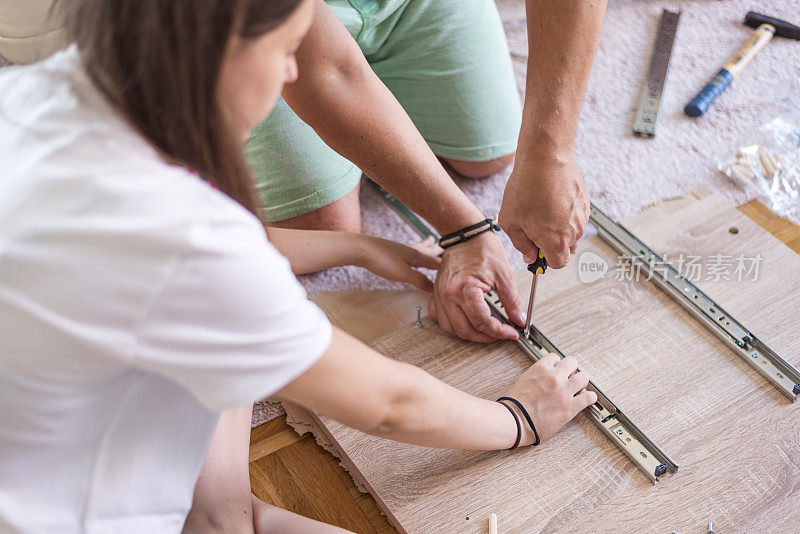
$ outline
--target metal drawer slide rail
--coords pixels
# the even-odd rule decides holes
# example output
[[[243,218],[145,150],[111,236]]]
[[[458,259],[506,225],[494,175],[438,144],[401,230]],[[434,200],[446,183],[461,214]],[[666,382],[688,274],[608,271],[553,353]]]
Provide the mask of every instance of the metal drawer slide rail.
[[[650,279],[683,307],[701,323],[778,388],[782,393],[794,402],[800,392],[800,372],[760,340],[739,322],[623,226],[615,222],[593,204],[591,205],[590,220],[597,228],[601,237],[625,258],[629,259],[640,272],[646,272]]]
[[[588,409],[588,415],[606,437],[620,449],[654,484],[659,481],[659,477],[667,473],[677,473],[678,465],[622,412],[591,380],[586,389],[593,391],[597,394],[598,401]],[[564,359],[563,353],[544,336],[535,326],[531,327],[529,337],[524,337],[521,328],[510,322],[496,292],[486,293],[485,298],[495,316],[500,320],[515,327],[521,333],[516,343],[529,358],[536,361],[548,353],[554,353]],[[439,236],[412,211],[389,193],[374,182],[368,182],[379,192],[390,206],[423,237]]]
[[[631,420],[590,380],[586,389],[597,394],[598,401],[589,407],[589,416],[605,435],[649,477],[653,483],[658,483],[658,477],[668,472],[673,473],[677,472],[679,466]],[[549,353],[554,353],[563,359],[565,355],[536,328],[532,326],[528,338],[524,337],[522,329],[509,321],[496,292],[493,291],[485,295],[485,299],[498,319],[517,328],[520,334],[516,342],[525,354],[535,362]]]

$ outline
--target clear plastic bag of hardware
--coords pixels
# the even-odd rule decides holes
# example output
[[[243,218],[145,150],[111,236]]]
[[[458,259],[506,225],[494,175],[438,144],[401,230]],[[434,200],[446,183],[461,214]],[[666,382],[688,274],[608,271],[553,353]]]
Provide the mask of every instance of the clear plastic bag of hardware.
[[[752,192],[775,212],[800,225],[800,109],[792,105],[793,109],[761,126],[755,136],[742,145],[726,158],[718,162],[718,169],[745,189]]]

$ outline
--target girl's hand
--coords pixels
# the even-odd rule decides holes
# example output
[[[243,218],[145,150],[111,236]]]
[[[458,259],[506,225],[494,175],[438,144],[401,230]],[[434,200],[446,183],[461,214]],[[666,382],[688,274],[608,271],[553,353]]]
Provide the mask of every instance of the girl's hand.
[[[388,280],[407,283],[426,292],[433,292],[433,282],[415,268],[438,269],[441,263],[441,259],[438,255],[442,252],[434,238],[429,237],[412,247],[395,242],[375,237],[358,234],[358,261],[356,265],[363,267],[377,275]]]
[[[522,403],[533,420],[540,438],[543,441],[552,435],[584,409],[595,402],[597,398],[595,392],[584,390],[590,380],[583,371],[577,371],[578,364],[575,358],[568,356],[561,360],[556,354],[550,353],[543,357],[520,376],[508,394]],[[534,435],[520,414],[524,429],[520,445],[528,445],[534,442]],[[517,409],[509,402],[510,407]]]

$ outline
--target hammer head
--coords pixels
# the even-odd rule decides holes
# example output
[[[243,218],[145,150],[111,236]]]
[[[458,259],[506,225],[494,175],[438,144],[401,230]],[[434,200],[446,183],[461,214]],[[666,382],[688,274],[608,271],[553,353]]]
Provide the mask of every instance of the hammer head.
[[[777,36],[800,40],[800,27],[799,27],[788,22],[751,11],[745,16],[744,24],[752,28],[756,28],[765,23],[769,24],[775,27],[776,30],[774,35]]]

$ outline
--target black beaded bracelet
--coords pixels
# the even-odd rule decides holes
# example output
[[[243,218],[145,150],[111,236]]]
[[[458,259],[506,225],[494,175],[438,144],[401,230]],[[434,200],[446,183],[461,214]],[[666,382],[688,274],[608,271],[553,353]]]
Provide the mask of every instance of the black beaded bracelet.
[[[485,220],[444,236],[439,239],[439,246],[443,249],[462,243],[476,236],[489,231],[500,231],[500,228],[491,217]]]
[[[514,419],[516,424],[517,432],[516,439],[513,445],[506,450],[513,450],[517,448],[520,442],[521,438],[521,422],[519,419],[519,417],[512,407],[503,402],[499,400],[495,402],[497,402],[506,408],[510,411]]]
[[[519,409],[523,415],[533,432],[535,437],[535,442],[531,445],[536,446],[540,443],[540,439],[537,431],[531,417],[527,411],[519,401],[511,397],[504,396],[499,398],[498,401],[507,400],[513,402]]]

